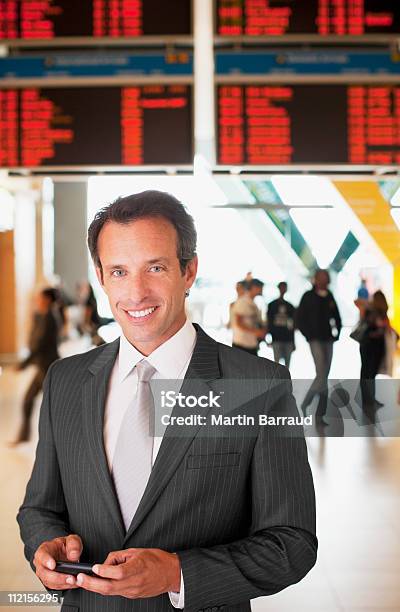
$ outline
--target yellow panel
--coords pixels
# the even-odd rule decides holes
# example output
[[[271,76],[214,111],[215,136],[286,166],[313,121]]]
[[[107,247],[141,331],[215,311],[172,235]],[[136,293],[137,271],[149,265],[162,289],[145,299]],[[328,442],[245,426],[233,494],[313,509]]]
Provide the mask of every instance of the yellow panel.
[[[393,303],[394,310],[393,325],[396,330],[400,335],[400,263],[394,267],[394,289],[393,293],[394,305]]]
[[[373,182],[351,181],[334,181],[334,184],[349,205],[353,211],[363,224],[387,258],[393,263],[399,259],[400,255],[400,232],[390,213],[390,205],[382,196],[378,185]]]
[[[390,205],[381,194],[378,184],[373,182],[351,181],[334,181],[334,184],[355,214],[362,223],[383,253],[393,265],[393,314],[394,312],[393,323],[396,329],[400,331],[400,232],[390,213]]]

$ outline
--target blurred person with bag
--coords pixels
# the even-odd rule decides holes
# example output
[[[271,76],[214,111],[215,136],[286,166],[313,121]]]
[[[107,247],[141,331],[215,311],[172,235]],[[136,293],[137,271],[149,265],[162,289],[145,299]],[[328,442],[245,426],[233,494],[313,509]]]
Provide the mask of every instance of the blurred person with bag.
[[[360,382],[363,407],[367,411],[383,405],[375,397],[375,379],[378,374],[385,374],[392,377],[393,367],[393,359],[399,337],[396,331],[392,328],[387,314],[388,306],[384,293],[378,289],[373,295],[371,301],[366,304],[361,304],[357,299],[355,303],[360,310],[360,322],[350,336],[360,344],[361,369]]]

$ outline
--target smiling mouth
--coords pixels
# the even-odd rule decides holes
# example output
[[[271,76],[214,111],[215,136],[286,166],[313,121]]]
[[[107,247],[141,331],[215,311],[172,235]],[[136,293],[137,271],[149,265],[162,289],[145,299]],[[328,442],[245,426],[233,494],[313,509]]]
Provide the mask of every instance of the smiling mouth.
[[[159,306],[153,306],[155,307],[150,307],[145,309],[139,310],[128,310],[126,311],[129,316],[134,319],[139,320],[150,316],[158,307]]]

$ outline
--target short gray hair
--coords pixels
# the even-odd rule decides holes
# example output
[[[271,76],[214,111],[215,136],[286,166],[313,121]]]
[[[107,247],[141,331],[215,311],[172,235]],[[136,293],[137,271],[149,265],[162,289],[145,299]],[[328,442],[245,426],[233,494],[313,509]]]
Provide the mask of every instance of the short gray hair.
[[[148,190],[143,192],[119,198],[97,212],[88,230],[88,245],[94,264],[101,269],[101,264],[98,251],[98,237],[105,224],[109,222],[114,222],[122,224],[128,224],[138,219],[160,217],[165,219],[173,225],[177,233],[177,255],[183,275],[187,265],[196,255],[196,249],[197,235],[193,219],[179,200],[169,193],[153,190]]]

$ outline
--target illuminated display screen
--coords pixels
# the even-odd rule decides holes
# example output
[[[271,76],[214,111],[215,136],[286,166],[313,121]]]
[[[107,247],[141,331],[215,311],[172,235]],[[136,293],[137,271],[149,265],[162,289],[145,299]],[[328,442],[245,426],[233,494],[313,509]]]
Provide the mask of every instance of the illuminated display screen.
[[[122,87],[33,88],[0,90],[0,167],[78,166],[84,165],[191,164],[193,160],[192,131],[191,87],[184,85],[150,85]]]
[[[239,36],[244,35],[255,36],[292,34],[349,35],[357,36],[367,34],[387,33],[396,34],[400,32],[400,0],[217,0],[217,33],[224,36]]]
[[[225,165],[247,164],[266,165],[298,163],[303,164],[332,164],[339,163],[380,165],[400,163],[400,86],[380,85],[222,85],[218,87],[218,163]]]
[[[59,37],[132,37],[146,35],[189,35],[191,31],[191,0],[21,0],[0,0],[0,39],[46,40]]]

